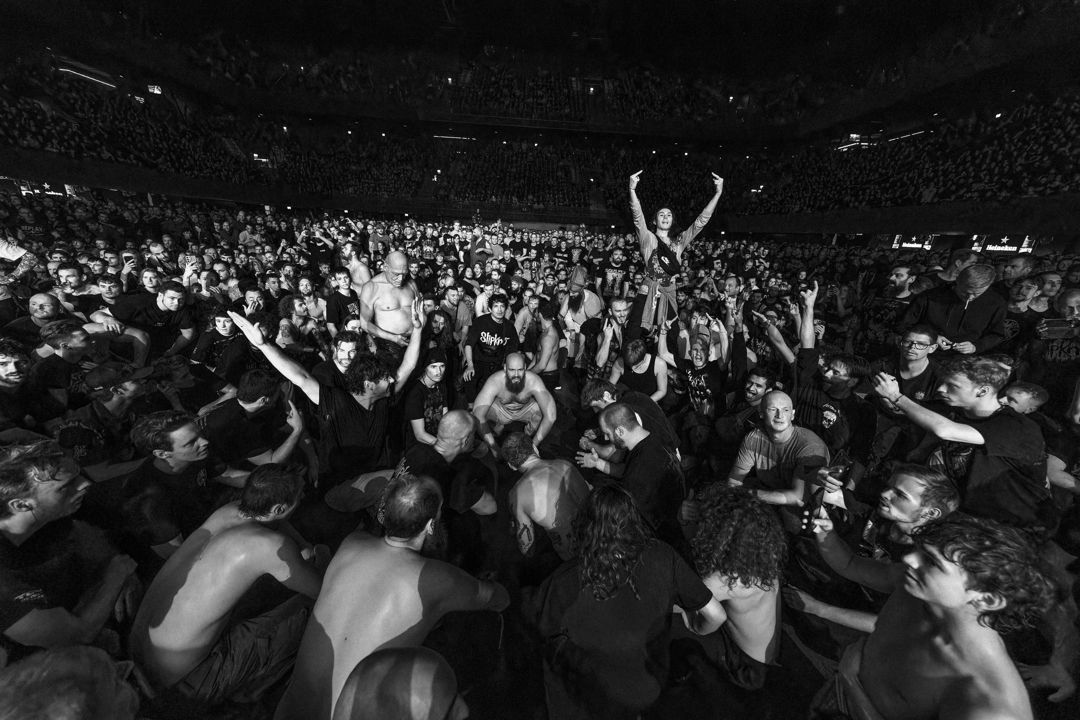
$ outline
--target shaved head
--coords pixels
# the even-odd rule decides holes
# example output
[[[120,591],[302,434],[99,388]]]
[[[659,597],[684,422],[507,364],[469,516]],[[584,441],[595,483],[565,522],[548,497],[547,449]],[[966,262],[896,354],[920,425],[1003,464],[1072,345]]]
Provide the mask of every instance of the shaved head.
[[[462,410],[454,410],[445,414],[439,422],[437,430],[437,439],[447,442],[458,443],[471,436],[475,429],[475,417],[469,412]]]

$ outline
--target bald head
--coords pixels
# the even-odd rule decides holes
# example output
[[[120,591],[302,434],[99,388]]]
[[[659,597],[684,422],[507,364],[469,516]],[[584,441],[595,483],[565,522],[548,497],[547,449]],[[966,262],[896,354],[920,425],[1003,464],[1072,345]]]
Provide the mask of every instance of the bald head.
[[[461,713],[449,714],[457,698],[457,682],[455,674],[444,658],[433,650],[423,647],[407,648],[387,648],[373,653],[357,664],[346,680],[335,706],[332,720],[441,720],[448,717],[463,717]]]
[[[28,305],[29,314],[34,318],[40,320],[50,320],[58,317],[60,313],[60,302],[54,295],[47,293],[39,293],[31,296]]]
[[[441,418],[437,430],[437,439],[451,445],[459,444],[471,437],[474,431],[476,420],[472,414],[463,410],[454,410],[447,413]]]
[[[526,366],[526,361],[524,356],[521,353],[513,352],[507,355],[504,362],[507,369],[514,370],[524,370]]]
[[[387,255],[385,274],[392,285],[399,288],[404,282],[408,272],[408,258],[405,253],[398,251],[393,251]]]

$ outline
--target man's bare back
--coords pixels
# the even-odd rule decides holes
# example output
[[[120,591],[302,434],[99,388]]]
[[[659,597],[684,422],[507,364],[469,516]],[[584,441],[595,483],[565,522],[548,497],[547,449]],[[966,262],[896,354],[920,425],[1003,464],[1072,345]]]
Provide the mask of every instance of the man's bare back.
[[[532,545],[533,523],[543,529],[552,542],[552,546],[564,561],[575,557],[572,521],[578,510],[583,504],[591,489],[574,464],[562,459],[544,460],[539,458],[523,467],[524,473],[511,490],[509,497],[511,511],[514,515],[519,544],[524,554]]]
[[[740,649],[750,657],[759,662],[769,664],[775,661],[779,651],[779,635],[777,631],[780,617],[779,588],[778,584],[770,590],[765,590],[736,581],[729,586],[728,578],[718,573],[714,573],[702,579],[715,598],[722,601],[727,616],[726,627]]]
[[[993,717],[1027,719],[1032,717],[1027,692],[998,632],[978,624],[945,629],[926,611],[924,603],[903,589],[897,589],[879,614],[875,630],[863,647],[858,678],[877,711],[886,718],[929,718],[982,717],[971,710],[995,708]]]
[[[279,719],[328,720],[346,679],[356,664],[376,650],[385,647],[418,646],[446,612],[483,609],[492,600],[491,586],[444,562],[428,558],[406,547],[394,546],[389,540],[356,531],[344,541],[327,570],[322,590],[300,646],[293,677],[275,715]]]
[[[294,539],[239,514],[234,502],[213,513],[170,558],[151,584],[142,602],[130,635],[131,653],[159,684],[168,688],[180,681],[208,655],[226,628],[233,608],[259,577],[268,573],[289,587],[314,598],[319,591],[319,574],[302,557]]]

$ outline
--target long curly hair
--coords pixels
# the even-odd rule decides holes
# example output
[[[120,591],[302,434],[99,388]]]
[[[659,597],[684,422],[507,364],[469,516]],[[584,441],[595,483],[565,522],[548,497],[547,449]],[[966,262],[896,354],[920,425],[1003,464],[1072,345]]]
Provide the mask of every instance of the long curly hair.
[[[787,539],[783,528],[774,510],[745,489],[714,485],[699,499],[700,515],[698,531],[691,543],[694,561],[700,575],[704,577],[717,572],[726,578],[730,589],[737,583],[766,590],[774,590],[781,578],[787,555]]]
[[[1057,601],[1059,590],[1035,545],[1024,532],[994,521],[957,514],[953,514],[943,519],[918,528],[914,535],[917,545],[933,547],[950,561],[959,565],[968,576],[968,588],[979,592],[995,594],[1006,602],[1000,610],[982,612],[977,619],[980,624],[1003,633],[1034,626]]]
[[[581,565],[581,584],[591,591],[595,599],[602,601],[614,596],[622,586],[628,584],[635,597],[639,597],[634,581],[634,573],[645,550],[655,542],[631,495],[618,485],[607,485],[596,489],[590,494],[576,516],[573,524]]]

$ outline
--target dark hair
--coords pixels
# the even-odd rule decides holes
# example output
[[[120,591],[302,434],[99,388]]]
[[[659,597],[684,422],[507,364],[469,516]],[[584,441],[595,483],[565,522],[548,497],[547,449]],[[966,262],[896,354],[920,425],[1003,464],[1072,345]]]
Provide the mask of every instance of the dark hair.
[[[523,432],[514,432],[509,434],[502,444],[502,452],[504,461],[513,468],[519,468],[524,461],[536,453],[533,440],[530,436]]]
[[[186,412],[173,410],[168,410],[151,413],[139,419],[131,430],[131,439],[136,448],[147,454],[151,454],[155,451],[173,451],[173,443],[170,437],[172,433],[190,423],[194,423],[194,418]]]
[[[937,330],[928,324],[920,323],[912,326],[905,330],[903,334],[919,334],[927,336],[931,340],[931,344],[937,344],[939,337]]]
[[[50,347],[54,349],[60,349],[61,345],[67,342],[78,332],[85,332],[82,326],[79,322],[72,320],[62,319],[52,321],[48,323],[39,330],[39,336],[42,341]]]
[[[573,522],[574,533],[579,555],[582,588],[590,590],[594,598],[601,601],[610,598],[624,585],[628,584],[636,598],[638,594],[634,584],[633,575],[642,554],[655,541],[632,496],[618,485],[606,485],[593,490],[585,500]]]
[[[1033,383],[1025,382],[1014,382],[1006,387],[1004,391],[1013,390],[1026,394],[1032,398],[1035,403],[1040,407],[1046,403],[1049,399],[1049,394],[1047,390],[1041,386]]]
[[[368,353],[356,355],[351,363],[344,373],[346,388],[350,393],[359,394],[366,392],[365,383],[376,383],[385,379],[393,379],[396,375],[396,370],[389,365],[388,361],[378,356]]]
[[[598,402],[602,400],[605,392],[612,398],[617,401],[622,394],[618,387],[605,379],[597,377],[588,380],[581,392],[581,401],[583,405],[590,405],[594,402]]]
[[[641,361],[647,353],[645,342],[641,338],[636,338],[626,343],[622,352],[625,365],[624,371],[629,373],[631,366]]]
[[[422,532],[429,521],[438,517],[443,501],[441,489],[436,481],[429,477],[413,475],[399,470],[390,480],[383,492],[378,513],[378,519],[388,537],[400,539],[410,539]]]
[[[922,505],[938,509],[943,516],[953,513],[960,505],[960,494],[954,482],[946,475],[941,472],[922,465],[911,463],[899,463],[892,468],[892,475],[906,475],[915,479],[924,486],[921,501]]]
[[[17,341],[9,337],[0,336],[0,356],[10,357],[17,359],[22,359],[28,361],[28,354],[24,346]]]
[[[499,292],[497,292],[492,294],[489,300],[489,307],[493,306],[497,303],[501,303],[507,308],[509,308],[509,302],[508,298],[506,294]]]
[[[346,330],[341,330],[333,339],[332,344],[336,349],[340,344],[347,343],[354,343],[361,346],[363,340],[362,335],[358,332]]]
[[[838,353],[830,356],[827,362],[836,362],[842,365],[846,370],[849,377],[855,379],[862,380],[870,375],[870,364],[865,358],[855,355],[843,353]]]
[[[700,499],[701,517],[697,533],[691,542],[695,564],[700,575],[707,576],[717,572],[725,577],[731,589],[736,582],[766,590],[773,590],[781,578],[787,555],[787,537],[778,517],[771,507],[758,499],[748,490],[718,484],[711,487]]]
[[[945,370],[946,374],[955,374],[962,375],[977,386],[989,386],[997,393],[1006,385],[1012,369],[999,362],[984,357],[972,356],[964,356],[950,360]]]
[[[916,530],[913,536],[919,547],[929,546],[936,549],[948,560],[959,565],[968,576],[968,589],[996,595],[1005,601],[1003,608],[981,612],[977,621],[982,625],[1003,633],[1034,626],[1055,603],[1057,589],[1036,547],[1022,531],[991,520],[955,514],[942,520],[930,523]]]
[[[3,454],[0,458],[0,518],[5,518],[11,515],[9,501],[30,496],[35,484],[52,480],[66,462],[72,462],[59,444],[52,440],[44,440],[32,444],[13,446],[4,449]]]
[[[302,476],[294,469],[278,463],[268,463],[256,467],[247,477],[238,502],[238,511],[248,517],[257,517],[269,515],[279,505],[291,506],[299,499],[304,483]]]
[[[240,377],[237,388],[237,398],[240,402],[249,403],[264,397],[273,398],[280,388],[282,382],[279,375],[257,368],[246,372]]]
[[[295,304],[297,300],[302,300],[300,296],[296,294],[287,294],[280,298],[278,302],[278,308],[279,316],[284,319],[290,319],[295,310]]]
[[[76,270],[80,275],[84,275],[85,273],[81,265],[74,262],[66,261],[59,264],[56,269],[57,274],[62,270]]]
[[[161,284],[158,289],[158,293],[161,294],[172,291],[186,296],[186,288],[179,282],[172,279]]]
[[[116,683],[119,676],[114,662],[105,651],[95,647],[78,645],[44,650],[27,657],[0,672],[0,706],[4,720],[37,720],[44,717],[53,720],[85,720],[114,716],[118,692],[126,683]]]
[[[747,377],[754,376],[763,378],[766,382],[766,390],[771,390],[776,387],[778,380],[776,373],[767,367],[762,365],[757,365],[745,372]]]

